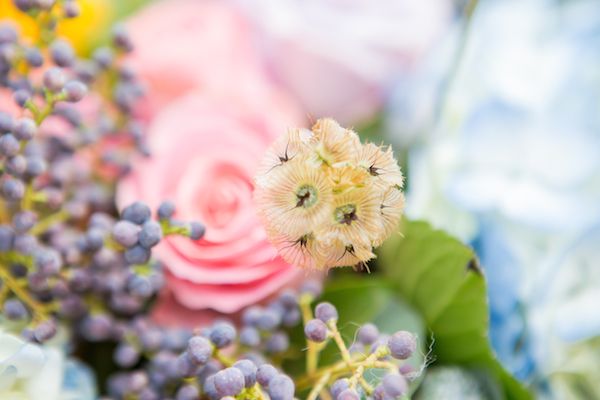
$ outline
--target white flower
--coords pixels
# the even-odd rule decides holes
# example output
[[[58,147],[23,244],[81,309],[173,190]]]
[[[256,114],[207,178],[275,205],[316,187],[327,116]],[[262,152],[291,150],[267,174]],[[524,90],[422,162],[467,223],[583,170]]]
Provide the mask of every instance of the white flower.
[[[61,346],[45,345],[39,345],[26,342],[19,337],[4,331],[0,327],[0,399],[7,400],[93,400],[95,396],[94,384],[92,376],[79,366],[75,369],[75,364],[67,360]],[[79,373],[79,378],[76,385],[71,381],[65,386],[65,373],[71,374]]]
[[[555,379],[569,357],[575,342],[600,335],[600,314],[596,312],[600,279],[598,240],[583,246],[600,222],[600,55],[600,3],[593,1],[559,3],[542,0],[483,1],[475,14],[470,37],[439,126],[428,144],[411,153],[410,188],[407,198],[407,215],[426,218],[474,245],[487,269],[492,317],[492,335],[502,336],[503,321],[517,316],[517,301],[525,305],[526,334],[531,337],[533,360],[540,372]],[[501,358],[515,371],[526,365],[511,365],[509,351],[516,357],[528,352],[519,348],[516,340],[508,347],[496,346]]]
[[[400,75],[415,66],[447,27],[452,13],[452,2],[447,0],[352,0],[348,1],[330,0],[233,0],[242,5],[262,33],[259,40],[268,57],[269,66],[275,77],[297,97],[313,118],[332,117],[344,124],[362,121],[373,116],[378,109],[387,93],[387,86]]]

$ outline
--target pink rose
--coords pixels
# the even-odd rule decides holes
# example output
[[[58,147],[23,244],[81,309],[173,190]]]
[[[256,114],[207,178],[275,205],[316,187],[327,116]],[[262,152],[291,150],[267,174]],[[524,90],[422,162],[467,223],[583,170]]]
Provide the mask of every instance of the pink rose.
[[[267,55],[270,68],[275,78],[297,97],[313,118],[331,117],[346,125],[366,120],[374,116],[382,104],[388,87],[395,78],[411,69],[424,55],[448,25],[452,12],[452,2],[448,0],[332,0],[233,0],[241,5],[254,22],[260,32],[259,39]]]
[[[147,94],[139,110],[140,115],[147,119],[169,102],[190,91],[198,90],[216,96],[239,95],[243,93],[251,93],[261,89],[262,83],[257,84],[256,75],[263,73],[260,60],[251,44],[251,36],[246,22],[235,9],[220,1],[208,0],[162,0],[147,6],[127,23],[136,50],[127,61],[136,71],[147,86]]]
[[[171,199],[177,206],[175,218],[185,220],[197,220],[203,222],[207,229],[205,237],[195,242],[185,237],[169,237],[157,247],[157,255],[166,265],[168,287],[177,302],[190,309],[210,309],[229,314],[264,299],[298,278],[301,271],[283,262],[267,239],[265,230],[258,220],[252,198],[254,172],[267,147],[288,126],[298,124],[299,119],[294,109],[287,106],[285,99],[277,95],[219,100],[193,92],[173,102],[155,117],[149,128],[148,136],[153,156],[135,165],[132,174],[120,183],[118,196],[120,205],[139,199],[156,208],[162,200]]]

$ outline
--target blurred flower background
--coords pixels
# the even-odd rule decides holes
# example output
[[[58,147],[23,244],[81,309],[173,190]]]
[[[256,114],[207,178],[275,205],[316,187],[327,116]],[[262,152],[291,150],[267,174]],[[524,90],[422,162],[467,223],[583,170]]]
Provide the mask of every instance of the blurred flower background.
[[[253,172],[266,147],[287,126],[310,126],[317,118],[330,117],[353,127],[370,140],[392,142],[406,174],[407,216],[426,220],[456,236],[475,250],[487,277],[492,347],[503,365],[541,398],[568,399],[600,398],[600,312],[600,2],[594,0],[228,0],[82,0],[82,17],[63,25],[58,34],[70,38],[79,54],[89,54],[97,44],[105,42],[110,24],[122,20],[129,29],[137,50],[127,60],[145,83],[146,97],[134,112],[145,122],[153,159],[136,161],[135,172],[119,184],[119,203],[144,200],[154,207],[166,196],[177,203],[178,218],[203,220],[208,235],[196,243],[173,237],[158,247],[166,267],[167,290],[160,296],[155,318],[165,324],[195,324],[270,298],[284,286],[300,283],[303,275],[277,257],[252,208]],[[28,379],[49,379],[38,361],[46,353],[54,373],[69,372],[69,361],[56,348],[24,347],[12,336],[0,352],[0,370],[9,356],[27,360],[14,376],[0,375],[0,392],[14,388],[16,378],[24,391],[31,390]],[[0,19],[13,21],[33,42],[39,34],[34,25],[7,0],[0,0]],[[94,392],[71,397],[57,395],[31,399],[93,398]]]

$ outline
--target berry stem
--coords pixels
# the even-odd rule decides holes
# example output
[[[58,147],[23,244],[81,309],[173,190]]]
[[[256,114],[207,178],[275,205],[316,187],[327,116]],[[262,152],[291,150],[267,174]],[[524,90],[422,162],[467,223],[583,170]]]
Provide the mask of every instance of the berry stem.
[[[215,347],[215,350],[213,354],[213,357],[227,368],[232,367],[235,362],[235,361],[224,355],[217,349]]]
[[[328,373],[323,374],[319,380],[317,382],[309,394],[306,400],[316,400],[318,395],[323,389],[329,380],[331,376],[331,372],[326,372]]]
[[[359,382],[368,395],[369,395],[373,392],[373,388],[364,380],[363,375],[365,368],[372,366],[381,358],[389,354],[389,348],[386,346],[380,346],[369,356],[358,367],[355,371],[353,375],[350,379],[350,387],[355,387]]]
[[[318,364],[319,352],[321,346],[314,342],[307,340],[307,350],[306,371],[309,376],[313,375],[317,369]],[[299,301],[303,322],[304,327],[313,317],[312,311],[310,306],[313,300],[312,295],[308,294],[304,294],[300,297]]]
[[[342,357],[348,368],[353,369],[352,358],[338,329],[336,320],[330,320],[327,324],[329,328],[331,336],[338,347],[341,353]],[[372,393],[373,389],[371,385],[366,382],[362,376],[364,369],[364,364],[360,364],[356,370],[353,376],[359,382],[367,394]]]
[[[33,321],[40,321],[46,319],[52,307],[49,305],[43,304],[35,299],[13,278],[5,265],[0,265],[0,278],[5,286],[20,300],[29,307],[33,315]]]
[[[55,213],[51,214],[38,222],[35,226],[31,228],[30,233],[33,235],[37,235],[41,234],[45,232],[53,226],[58,223],[66,221],[69,217],[69,213],[63,209]]]

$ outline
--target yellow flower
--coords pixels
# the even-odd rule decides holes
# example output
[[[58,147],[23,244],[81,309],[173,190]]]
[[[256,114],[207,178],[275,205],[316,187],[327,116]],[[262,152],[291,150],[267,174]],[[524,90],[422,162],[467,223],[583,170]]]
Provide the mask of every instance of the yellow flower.
[[[81,54],[89,50],[100,39],[100,35],[107,30],[109,25],[114,17],[114,3],[110,0],[78,0],[81,12],[78,17],[71,19],[61,19],[58,26],[57,31],[58,36],[68,39],[78,53]],[[40,33],[38,25],[32,17],[16,8],[13,4],[13,0],[0,0],[0,20],[11,20],[19,29],[21,35],[33,42],[37,40]]]
[[[307,269],[325,269],[334,267],[363,265],[374,257],[373,248],[379,245],[396,230],[403,210],[404,200],[402,192],[403,177],[390,147],[384,149],[373,144],[362,145],[356,133],[341,126],[331,119],[323,119],[316,122],[311,131],[303,129],[291,129],[274,143],[267,152],[257,174],[255,197],[259,215],[264,223],[269,237],[285,260],[291,264]]]

